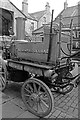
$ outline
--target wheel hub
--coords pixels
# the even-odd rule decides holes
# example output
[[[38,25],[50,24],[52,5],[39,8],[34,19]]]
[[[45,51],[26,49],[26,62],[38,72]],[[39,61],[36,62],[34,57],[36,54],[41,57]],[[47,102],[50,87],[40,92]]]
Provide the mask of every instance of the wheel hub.
[[[32,98],[35,102],[39,102],[40,100],[40,98],[38,94],[34,93],[31,95],[31,100]]]

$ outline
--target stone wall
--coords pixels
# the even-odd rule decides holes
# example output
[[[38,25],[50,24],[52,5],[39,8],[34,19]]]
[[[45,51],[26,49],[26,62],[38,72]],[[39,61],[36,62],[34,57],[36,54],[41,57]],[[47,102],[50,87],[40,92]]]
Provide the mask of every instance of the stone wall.
[[[0,0],[0,8],[4,8],[5,9],[13,12],[14,14],[13,15],[14,19],[13,24],[14,22],[13,29],[15,35],[16,37],[16,19],[14,18],[20,17],[25,18],[25,15],[21,13],[21,11],[13,4],[11,4],[8,0],[4,1],[6,0]],[[31,19],[26,19],[26,23],[27,25],[25,27],[27,31],[26,32],[30,33],[32,32],[28,30],[31,30],[29,29],[31,26],[31,22],[35,23],[34,24],[34,29],[38,28],[37,27],[37,21],[29,20]]]

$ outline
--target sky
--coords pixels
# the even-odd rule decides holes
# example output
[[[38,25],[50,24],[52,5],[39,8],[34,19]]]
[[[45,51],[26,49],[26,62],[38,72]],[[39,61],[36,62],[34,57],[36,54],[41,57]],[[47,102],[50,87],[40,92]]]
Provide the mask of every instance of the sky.
[[[64,8],[64,3],[66,0],[28,0],[28,13],[31,13],[44,10],[45,8],[46,2],[49,2],[50,8],[51,13],[53,8],[54,9],[54,13],[53,17],[55,18]],[[9,0],[16,5],[21,11],[22,9],[22,1],[24,0]],[[78,3],[80,0],[67,0],[68,3],[68,7],[73,6],[77,4],[78,4]]]

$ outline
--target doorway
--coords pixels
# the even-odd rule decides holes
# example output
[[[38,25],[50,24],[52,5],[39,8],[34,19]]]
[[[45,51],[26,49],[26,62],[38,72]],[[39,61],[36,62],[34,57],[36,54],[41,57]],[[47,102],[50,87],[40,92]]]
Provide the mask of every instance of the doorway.
[[[14,17],[14,12],[1,8],[0,9],[0,35],[3,36],[4,35],[9,36],[9,32],[8,31],[11,26],[13,29]]]

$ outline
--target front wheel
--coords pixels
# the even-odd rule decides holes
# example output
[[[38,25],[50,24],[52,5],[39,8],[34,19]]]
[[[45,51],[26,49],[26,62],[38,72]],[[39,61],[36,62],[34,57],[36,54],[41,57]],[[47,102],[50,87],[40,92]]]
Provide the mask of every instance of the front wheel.
[[[35,78],[31,78],[27,80],[23,85],[21,91],[22,99],[28,110],[34,114],[35,115],[39,117],[44,117],[48,116],[46,117],[50,116],[51,112],[52,113],[54,106],[54,100],[51,92],[47,85],[40,80]]]

